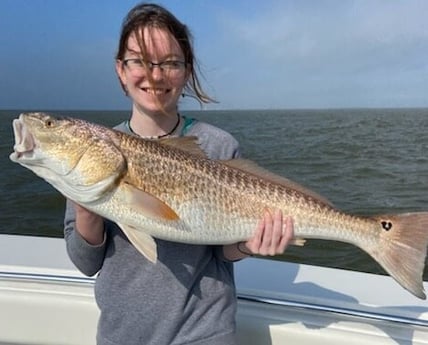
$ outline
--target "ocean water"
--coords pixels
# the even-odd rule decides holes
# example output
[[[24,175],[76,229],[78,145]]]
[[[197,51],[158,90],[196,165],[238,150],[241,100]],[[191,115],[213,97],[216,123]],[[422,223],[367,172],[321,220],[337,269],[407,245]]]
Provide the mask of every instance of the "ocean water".
[[[359,215],[368,215],[428,210],[428,109],[336,109],[331,110],[190,111],[182,113],[216,125],[232,133],[240,142],[244,156],[272,171],[296,181],[326,197],[340,210]],[[11,122],[21,111],[0,111],[0,233],[61,237],[64,206],[64,198],[49,185],[29,171],[10,161],[8,157],[12,150],[14,140]],[[366,254],[354,246],[331,241],[311,240],[303,247],[292,247],[282,256],[275,259],[377,273],[383,273],[378,265]],[[109,126],[119,123],[130,114],[126,111],[56,111],[52,113],[82,118]],[[428,281],[428,267],[424,273],[424,279]]]

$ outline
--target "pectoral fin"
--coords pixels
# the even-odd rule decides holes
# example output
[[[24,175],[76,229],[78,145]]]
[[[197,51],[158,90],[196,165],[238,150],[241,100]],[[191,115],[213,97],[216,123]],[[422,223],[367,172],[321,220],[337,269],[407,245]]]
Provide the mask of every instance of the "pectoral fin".
[[[156,243],[153,238],[147,234],[137,230],[133,227],[128,225],[118,224],[118,225],[122,230],[125,234],[133,246],[143,255],[150,261],[153,263],[157,263],[157,247]]]
[[[123,183],[121,188],[124,188],[125,194],[124,192],[125,198],[124,202],[129,205],[135,210],[140,213],[149,218],[161,220],[174,221],[179,220],[179,217],[176,212],[161,200],[156,197],[137,188],[128,183]]]

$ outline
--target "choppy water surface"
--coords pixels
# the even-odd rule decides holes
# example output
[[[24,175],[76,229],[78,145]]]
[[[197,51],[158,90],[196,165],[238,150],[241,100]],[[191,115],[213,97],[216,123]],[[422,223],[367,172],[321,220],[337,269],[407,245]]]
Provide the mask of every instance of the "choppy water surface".
[[[428,210],[428,138],[426,132],[428,125],[428,109],[359,109],[355,110],[294,110],[256,111],[218,111],[190,112],[186,114],[214,124],[229,131],[240,141],[244,155],[270,170],[299,182],[326,197],[339,208],[348,212],[365,215]],[[44,236],[62,236],[62,222],[64,203],[63,197],[46,183],[28,170],[10,162],[8,158],[13,146],[12,120],[20,111],[0,111],[1,120],[0,125],[0,233],[29,234]],[[285,256],[285,260],[374,272],[381,272],[376,263],[364,253],[353,246],[327,241],[311,240],[304,248],[290,248]],[[128,112],[76,111],[54,112],[112,126],[128,116]],[[428,268],[423,276],[428,280]]]

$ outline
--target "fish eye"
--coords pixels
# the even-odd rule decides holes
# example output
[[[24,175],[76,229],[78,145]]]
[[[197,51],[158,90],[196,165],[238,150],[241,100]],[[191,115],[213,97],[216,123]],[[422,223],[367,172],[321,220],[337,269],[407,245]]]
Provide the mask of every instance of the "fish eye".
[[[51,119],[47,119],[45,122],[46,127],[50,127],[49,128],[54,126],[54,121]]]

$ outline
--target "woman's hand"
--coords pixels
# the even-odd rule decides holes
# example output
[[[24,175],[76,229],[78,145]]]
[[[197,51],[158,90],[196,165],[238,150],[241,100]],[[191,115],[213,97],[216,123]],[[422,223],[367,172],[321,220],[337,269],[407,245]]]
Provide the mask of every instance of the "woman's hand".
[[[224,256],[228,259],[233,261],[241,259],[247,256],[255,255],[272,256],[284,253],[289,244],[294,240],[294,230],[292,217],[287,216],[285,218],[280,210],[275,210],[274,215],[268,210],[266,210],[263,218],[259,221],[254,235],[248,241],[230,245],[224,246]]]
[[[80,234],[89,244],[94,245],[98,245],[104,242],[104,222],[102,217],[94,213],[75,203],[73,203],[75,209],[76,217],[76,229]]]
[[[283,217],[281,210],[276,210],[273,215],[268,209],[265,212],[264,218],[259,221],[255,235],[241,246],[241,247],[245,246],[250,254],[255,254],[265,256],[272,256],[284,253],[284,252],[294,237],[293,221],[291,217]]]

